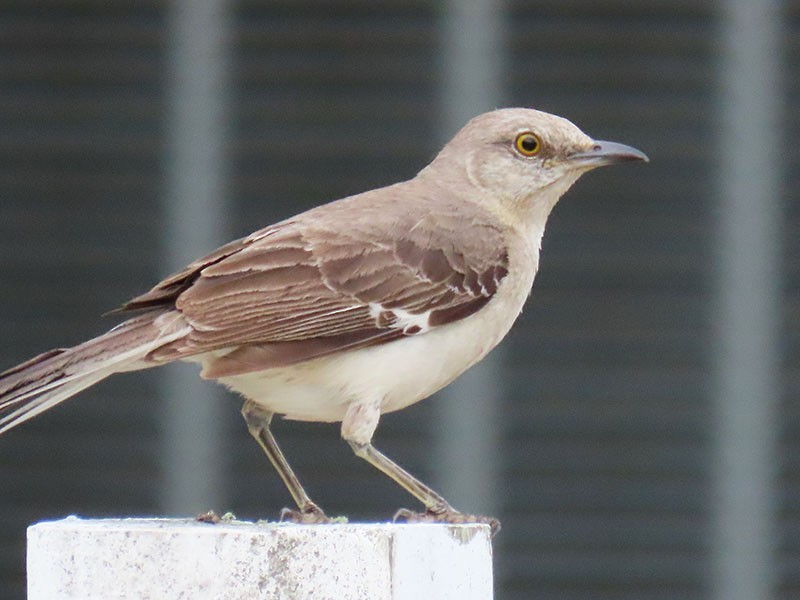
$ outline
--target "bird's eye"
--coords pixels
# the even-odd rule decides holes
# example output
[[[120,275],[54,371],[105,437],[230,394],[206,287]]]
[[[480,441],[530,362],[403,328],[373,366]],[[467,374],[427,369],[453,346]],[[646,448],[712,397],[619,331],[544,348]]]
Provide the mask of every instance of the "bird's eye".
[[[522,156],[529,157],[534,156],[540,152],[542,145],[540,138],[536,134],[529,132],[524,132],[517,136],[514,143],[514,147]]]

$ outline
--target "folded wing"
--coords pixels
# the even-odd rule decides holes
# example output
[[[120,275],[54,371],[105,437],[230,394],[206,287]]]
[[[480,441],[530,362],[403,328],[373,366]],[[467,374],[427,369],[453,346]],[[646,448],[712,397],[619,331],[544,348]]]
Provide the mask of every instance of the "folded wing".
[[[406,336],[419,335],[432,329],[466,317],[481,309],[495,294],[508,269],[508,259],[500,232],[476,209],[465,216],[463,205],[442,211],[439,203],[435,217],[425,210],[424,202],[411,203],[401,215],[368,202],[357,217],[345,201],[324,206],[256,233],[224,247],[126,304],[122,310],[171,306],[180,311],[192,329],[189,334],[152,352],[149,359],[160,362],[217,350],[218,359],[204,370],[205,377],[219,377],[301,362],[342,351],[386,342]]]

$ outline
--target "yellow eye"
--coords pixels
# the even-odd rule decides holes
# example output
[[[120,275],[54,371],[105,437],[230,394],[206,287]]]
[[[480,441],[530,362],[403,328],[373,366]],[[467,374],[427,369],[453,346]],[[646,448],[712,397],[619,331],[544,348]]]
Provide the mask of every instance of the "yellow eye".
[[[540,152],[542,145],[540,138],[536,134],[529,132],[524,132],[517,136],[514,143],[514,149],[522,155],[526,157],[530,157],[534,156]]]

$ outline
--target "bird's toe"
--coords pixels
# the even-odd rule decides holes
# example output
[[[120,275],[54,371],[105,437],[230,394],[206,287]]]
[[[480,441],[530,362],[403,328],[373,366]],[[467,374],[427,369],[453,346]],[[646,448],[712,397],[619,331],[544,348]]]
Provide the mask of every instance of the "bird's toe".
[[[460,512],[451,507],[447,507],[440,511],[428,510],[422,513],[418,513],[405,509],[398,510],[394,517],[394,521],[404,521],[408,523],[436,523],[459,524],[484,524],[489,526],[493,537],[499,532],[501,525],[500,521],[496,518]]]

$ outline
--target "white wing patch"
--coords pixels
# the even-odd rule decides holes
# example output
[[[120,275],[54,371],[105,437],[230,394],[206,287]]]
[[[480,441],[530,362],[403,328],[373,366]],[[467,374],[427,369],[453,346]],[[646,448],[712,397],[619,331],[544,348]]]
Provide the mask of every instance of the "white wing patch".
[[[369,306],[371,315],[375,320],[379,327],[384,328],[398,329],[402,330],[405,335],[414,335],[424,333],[430,330],[429,318],[431,311],[416,314],[406,310],[398,308],[387,309],[378,303],[370,303]]]

